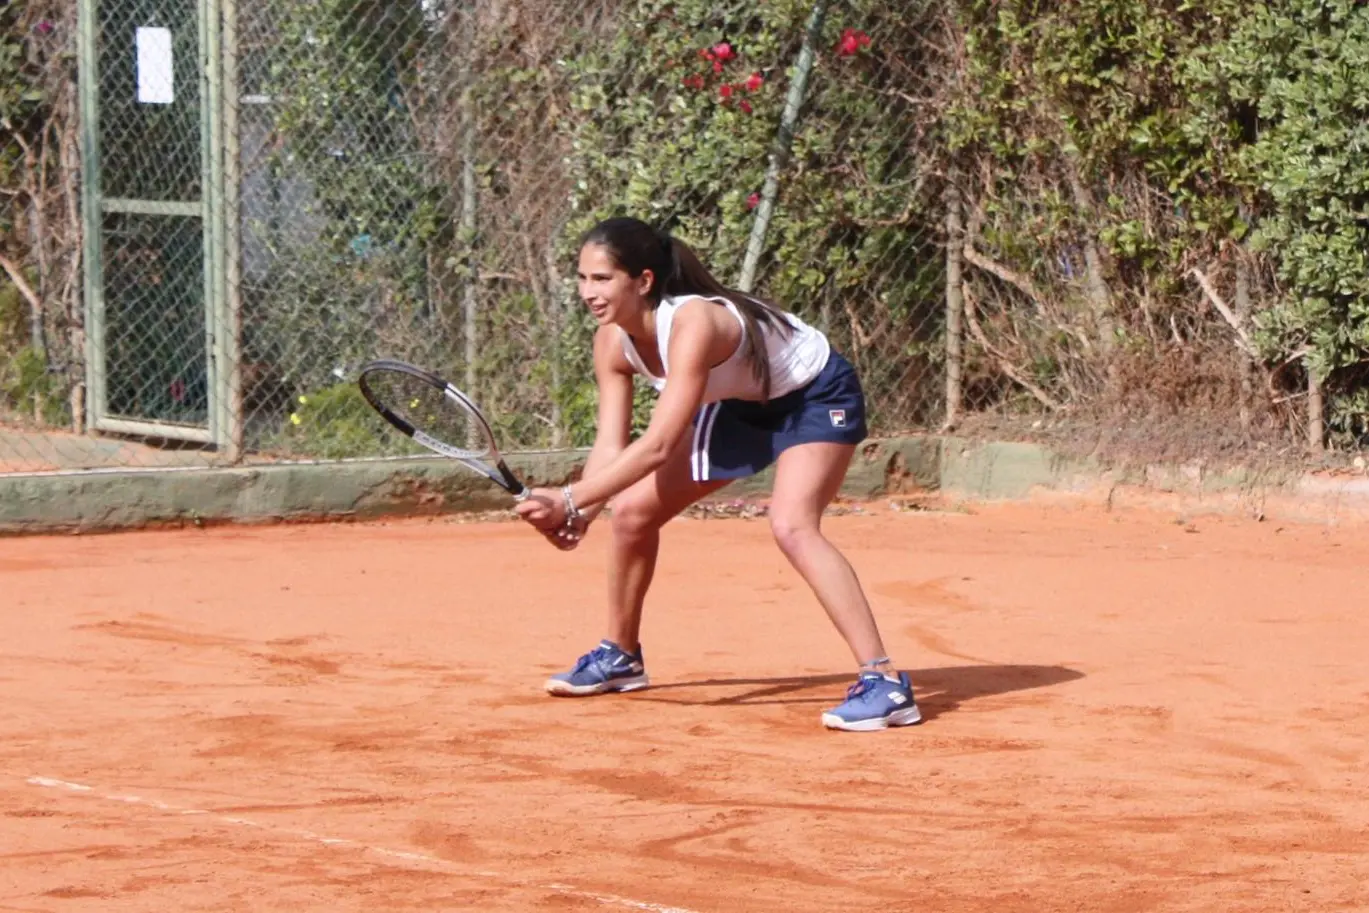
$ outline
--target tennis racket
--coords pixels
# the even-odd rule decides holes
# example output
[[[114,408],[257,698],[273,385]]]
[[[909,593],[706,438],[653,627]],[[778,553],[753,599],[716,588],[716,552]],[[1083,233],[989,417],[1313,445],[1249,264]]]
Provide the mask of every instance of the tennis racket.
[[[358,384],[364,397],[373,409],[392,426],[421,445],[439,454],[456,460],[485,476],[510,493],[517,502],[526,499],[529,491],[506,465],[488,421],[471,399],[450,383],[430,372],[398,360],[382,359],[367,363],[361,368]]]

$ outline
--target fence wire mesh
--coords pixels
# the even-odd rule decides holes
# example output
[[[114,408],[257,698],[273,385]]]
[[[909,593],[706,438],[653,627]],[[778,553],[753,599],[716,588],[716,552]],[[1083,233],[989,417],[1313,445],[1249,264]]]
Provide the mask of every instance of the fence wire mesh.
[[[372,356],[401,357],[451,377],[487,409],[510,449],[585,445],[592,439],[594,407],[589,321],[574,293],[576,240],[597,218],[629,213],[670,229],[697,249],[720,280],[768,295],[823,328],[862,371],[877,432],[934,425],[942,415],[939,342],[943,296],[938,207],[930,195],[936,158],[927,136],[935,87],[906,64],[910,47],[930,48],[936,19],[903,11],[789,4],[527,0],[449,2],[102,0],[94,6],[100,200],[97,353],[101,366],[96,413],[138,426],[138,444],[173,442],[183,428],[209,425],[215,396],[227,397],[230,448],[121,447],[117,461],[225,461],[363,457],[410,451],[371,416],[355,391],[355,370]],[[135,32],[158,27],[170,30],[174,101],[144,104]],[[68,443],[73,454],[3,454],[7,467],[100,462],[105,451]],[[210,16],[219,24],[220,86],[196,78]],[[216,251],[228,257],[222,303],[213,303]],[[233,364],[214,365],[215,337],[231,335]],[[206,108],[222,98],[222,121]]]
[[[1077,434],[1078,418],[1097,406],[1102,428],[1130,427],[1134,442],[1195,417],[1220,430],[1196,446],[1286,448],[1323,435],[1299,354],[1271,362],[1244,335],[1253,315],[1282,294],[1268,258],[1235,245],[1198,245],[1174,263],[1130,254],[1122,229],[1143,232],[1142,254],[1188,243],[1163,182],[1123,163],[1082,169],[1042,109],[975,107],[1020,59],[1007,57],[999,74],[977,69],[966,36],[977,26],[948,5],[861,0],[404,0],[82,0],[80,13],[58,0],[29,0],[13,15],[29,77],[48,87],[40,116],[9,100],[3,163],[6,274],[0,310],[0,472],[372,457],[416,452],[373,418],[354,386],[357,367],[376,356],[406,359],[448,376],[487,409],[507,449],[585,446],[593,437],[595,393],[590,363],[591,323],[575,295],[577,238],[600,217],[628,213],[670,229],[697,249],[719,279],[768,296],[823,329],[860,370],[876,434],[976,426]],[[1234,302],[1224,318],[1208,302]]]

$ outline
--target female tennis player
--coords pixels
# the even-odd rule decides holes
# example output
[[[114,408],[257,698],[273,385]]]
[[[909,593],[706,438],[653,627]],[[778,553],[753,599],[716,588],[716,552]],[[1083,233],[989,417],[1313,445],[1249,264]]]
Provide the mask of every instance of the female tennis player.
[[[574,548],[592,520],[612,501],[607,636],[568,672],[551,677],[545,685],[551,694],[581,696],[648,687],[639,633],[644,600],[655,570],[662,526],[689,505],[735,480],[776,465],[768,518],[779,548],[813,591],[861,667],[845,701],[821,716],[825,726],[846,730],[877,730],[921,721],[909,677],[892,666],[863,590],[850,564],[819,528],[824,509],[837,494],[857,445],[867,436],[862,390],[854,370],[821,332],[769,303],[721,285],[685,244],[633,218],[612,218],[597,225],[583,238],[578,263],[579,294],[597,322],[593,358],[599,396],[597,434],[580,481],[561,490],[535,489],[516,511],[561,549]],[[659,394],[649,425],[635,440],[630,440],[634,372],[643,375]]]

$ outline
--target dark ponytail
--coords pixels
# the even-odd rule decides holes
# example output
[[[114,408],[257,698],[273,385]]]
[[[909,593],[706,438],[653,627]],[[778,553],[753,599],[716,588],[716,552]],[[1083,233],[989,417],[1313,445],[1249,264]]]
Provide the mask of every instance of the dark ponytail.
[[[602,221],[584,236],[581,246],[592,244],[603,247],[620,267],[635,278],[649,269],[655,277],[647,296],[657,305],[664,296],[679,297],[698,296],[726,299],[736,306],[746,331],[745,350],[753,375],[760,384],[763,398],[769,400],[771,384],[770,368],[761,327],[766,326],[787,336],[793,329],[774,304],[724,285],[716,279],[687,244],[636,219],[620,217]]]

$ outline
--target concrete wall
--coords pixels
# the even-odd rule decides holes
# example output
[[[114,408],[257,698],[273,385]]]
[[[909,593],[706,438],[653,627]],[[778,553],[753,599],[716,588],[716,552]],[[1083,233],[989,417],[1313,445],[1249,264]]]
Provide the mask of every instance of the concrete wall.
[[[162,525],[283,522],[429,515],[507,509],[512,503],[502,491],[458,464],[436,458],[287,464],[226,469],[171,469],[0,475],[0,533],[94,532]],[[867,442],[854,461],[841,493],[850,500],[915,495],[949,503],[1021,499],[1060,500],[1101,505],[1157,507],[1186,514],[1211,512],[1312,522],[1346,522],[1369,519],[1369,479],[1362,473],[1330,475],[1214,468],[1196,464],[1130,467],[1104,466],[1092,460],[1066,457],[1034,444],[968,441],[952,437],[918,436]],[[513,454],[509,463],[531,484],[560,484],[578,475],[584,451]],[[770,487],[772,471],[726,488],[719,499],[764,498]]]

